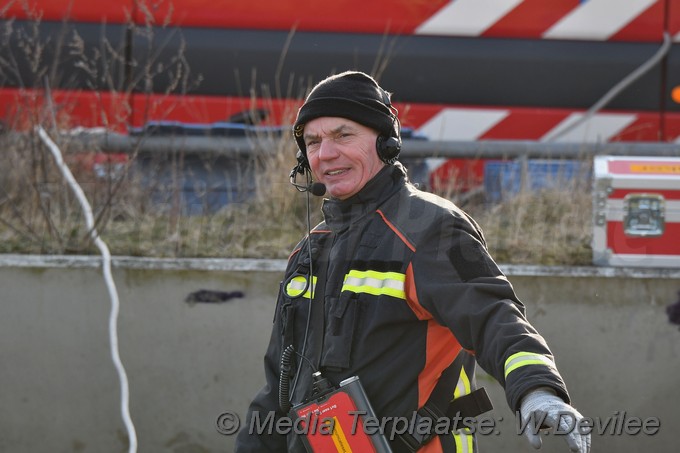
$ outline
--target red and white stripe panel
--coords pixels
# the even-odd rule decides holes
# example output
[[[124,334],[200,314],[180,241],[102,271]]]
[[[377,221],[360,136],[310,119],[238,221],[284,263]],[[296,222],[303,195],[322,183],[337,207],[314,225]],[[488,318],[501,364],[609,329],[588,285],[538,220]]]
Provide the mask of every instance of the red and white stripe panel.
[[[557,109],[529,109],[525,108],[509,109],[481,108],[443,108],[417,125],[416,131],[431,140],[452,141],[501,140],[532,140],[544,142],[561,142],[594,143],[617,141],[660,141],[661,121],[659,113],[635,112],[600,112],[583,121],[586,112]],[[680,142],[680,115],[667,115],[664,141],[673,141]]]
[[[278,0],[261,0],[254,2],[239,0],[121,0],[117,2],[94,2],[87,0],[24,0],[11,2],[0,12],[0,16],[21,18],[40,17],[44,20],[61,20],[67,17],[72,20],[113,23],[125,23],[130,15],[141,25],[151,18],[153,23],[197,27],[234,28],[334,32],[346,33],[411,34],[449,36],[465,36],[634,41],[661,41],[665,29],[680,42],[680,0],[430,0],[424,1],[402,0],[345,0],[338,2],[289,2]],[[359,11],[362,13],[348,16],[347,11]]]
[[[661,120],[659,113],[635,112],[599,112],[582,122],[586,112],[557,109],[539,109],[523,108],[511,109],[489,108],[444,108],[437,111],[426,107],[412,106],[408,112],[409,124],[418,124],[415,130],[429,139],[446,141],[521,140],[562,143],[600,143],[617,141],[650,142],[666,141],[680,143],[680,114],[666,113]],[[426,162],[429,174],[429,183],[432,189],[444,192],[450,190],[466,190],[484,184],[484,164],[479,161],[468,162],[464,159],[427,158]]]
[[[653,41],[660,40],[666,25],[664,18],[667,13],[664,0],[458,0],[453,0],[417,27],[414,33],[424,35],[511,37],[557,39],[607,40],[636,40]],[[680,25],[677,20],[669,20],[668,26],[676,41],[680,41]],[[669,16],[680,9],[680,1],[670,0]]]

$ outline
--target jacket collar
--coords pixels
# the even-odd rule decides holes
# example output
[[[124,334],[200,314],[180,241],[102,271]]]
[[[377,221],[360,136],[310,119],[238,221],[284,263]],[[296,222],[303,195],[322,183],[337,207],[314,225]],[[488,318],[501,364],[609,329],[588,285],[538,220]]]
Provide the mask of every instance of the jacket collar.
[[[382,169],[356,194],[344,200],[332,199],[324,200],[322,210],[326,224],[334,232],[340,232],[369,213],[373,212],[405,183],[405,171],[399,163],[395,165],[387,165]]]

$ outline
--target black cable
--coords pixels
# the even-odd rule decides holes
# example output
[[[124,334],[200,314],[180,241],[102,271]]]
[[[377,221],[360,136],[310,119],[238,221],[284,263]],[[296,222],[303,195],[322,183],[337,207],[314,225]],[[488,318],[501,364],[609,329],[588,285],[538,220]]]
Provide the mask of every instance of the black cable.
[[[293,298],[301,297],[310,289],[307,318],[301,351],[300,353],[296,352],[293,345],[288,345],[282,354],[280,365],[279,392],[279,406],[284,413],[290,409],[293,396],[296,389],[301,371],[303,360],[299,361],[295,375],[292,388],[290,388],[290,378],[291,357],[294,352],[303,359],[307,361],[311,369],[316,372],[315,365],[304,355],[307,345],[312,312],[312,303],[314,298],[315,286],[313,282],[314,275],[313,268],[313,260],[311,242],[311,209],[310,190],[305,190],[307,194],[307,207],[306,214],[308,235],[307,238],[307,251],[309,264],[307,276],[304,287],[298,296]],[[307,180],[307,188],[311,187],[311,176],[308,170],[304,171],[305,167],[298,164],[291,173],[291,183],[300,191],[300,186],[294,182],[294,177],[298,172],[298,168],[302,168],[305,175]],[[294,277],[292,276],[289,281]]]
[[[317,372],[316,368],[308,358],[294,350],[294,345],[289,345],[283,352],[281,357],[280,366],[279,397],[279,405],[281,410],[285,413],[289,411],[291,406],[291,395],[289,382],[292,354],[294,353],[302,359],[307,361],[310,367],[315,374]],[[316,387],[320,384],[314,383]]]
[[[309,268],[308,285],[311,286],[306,324],[302,347],[299,355],[306,359],[305,354],[311,320],[311,315],[312,303],[314,298],[315,288],[313,281],[314,276],[313,269],[313,261],[311,245],[311,198],[308,190],[306,194],[307,209],[306,214],[308,230],[307,247],[309,262]],[[303,361],[299,361],[290,395],[291,400],[297,386]],[[309,171],[306,172],[308,186],[311,182],[311,176]],[[314,368],[310,360],[310,364],[314,370]]]
[[[279,395],[279,405],[282,412],[287,413],[290,408],[289,393],[289,379],[291,356],[294,351],[293,345],[289,345],[283,352],[281,357],[280,366]]]

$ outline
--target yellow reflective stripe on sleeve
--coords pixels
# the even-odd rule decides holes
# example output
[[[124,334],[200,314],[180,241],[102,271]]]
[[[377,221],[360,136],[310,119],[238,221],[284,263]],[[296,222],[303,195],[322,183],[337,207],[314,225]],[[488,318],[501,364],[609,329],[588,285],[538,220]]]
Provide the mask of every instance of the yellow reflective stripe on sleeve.
[[[465,367],[461,367],[461,371],[460,376],[456,385],[454,392],[454,399],[471,393],[471,388],[469,379],[465,371]]]
[[[554,368],[555,366],[553,361],[549,358],[541,354],[529,352],[519,352],[509,356],[505,363],[505,378],[507,379],[508,375],[516,369],[528,365],[542,365]]]
[[[365,293],[375,295],[386,295],[401,299],[405,299],[405,292],[404,288],[405,274],[394,272],[385,272],[351,270],[345,277],[343,284],[342,291],[350,291],[356,293]]]
[[[474,446],[473,442],[474,438],[473,434],[469,430],[468,428],[464,428],[453,432],[456,448],[456,453],[472,453]]]
[[[299,297],[302,294],[303,297],[312,299],[312,296],[314,287],[317,281],[317,277],[315,275],[312,279],[312,285],[307,285],[307,278],[299,274],[290,280],[286,287],[286,294],[290,297]],[[303,291],[305,291],[303,295],[302,293]]]

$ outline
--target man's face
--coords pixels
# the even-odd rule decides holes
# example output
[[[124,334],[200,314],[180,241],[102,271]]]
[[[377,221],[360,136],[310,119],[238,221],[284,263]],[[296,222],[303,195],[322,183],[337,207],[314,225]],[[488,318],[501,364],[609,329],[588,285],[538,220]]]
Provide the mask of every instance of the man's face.
[[[332,197],[344,200],[359,192],[369,180],[374,177],[385,164],[379,158],[376,151],[376,141],[378,133],[372,129],[348,119],[336,117],[321,117],[308,122],[304,128],[304,139],[306,146],[308,160],[315,180],[324,184],[328,192]]]

